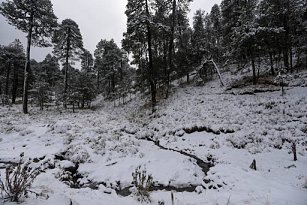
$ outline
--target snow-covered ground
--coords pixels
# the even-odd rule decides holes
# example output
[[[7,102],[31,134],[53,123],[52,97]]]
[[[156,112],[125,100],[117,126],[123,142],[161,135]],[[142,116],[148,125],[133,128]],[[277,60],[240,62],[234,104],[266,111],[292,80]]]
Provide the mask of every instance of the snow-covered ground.
[[[260,92],[253,95],[242,95],[246,88],[227,90],[219,86],[219,81],[215,80],[200,87],[189,86],[175,87],[169,99],[160,101],[156,113],[152,115],[144,99],[138,97],[126,105],[114,107],[113,103],[97,99],[95,110],[78,110],[76,114],[69,110],[60,112],[53,108],[42,112],[32,108],[30,115],[22,115],[20,107],[0,107],[0,166],[2,162],[18,161],[20,153],[24,152],[24,158],[33,160],[33,165],[41,165],[46,169],[45,173],[40,174],[33,183],[32,190],[50,198],[31,196],[23,200],[23,204],[81,204],[104,204],[109,205],[140,204],[131,192],[132,173],[138,167],[152,175],[156,190],[151,193],[151,204],[171,204],[171,191],[174,196],[174,204],[179,205],[197,204],[222,205],[236,205],[240,204],[263,205],[307,205],[307,76],[304,72],[287,89],[286,94],[282,96],[280,91]],[[297,144],[298,161],[294,161],[291,149],[292,141]],[[200,162],[214,165],[207,173]],[[255,158],[257,165],[257,171],[248,168]],[[69,169],[74,169],[75,176],[70,176]],[[4,168],[1,172],[4,177]]]

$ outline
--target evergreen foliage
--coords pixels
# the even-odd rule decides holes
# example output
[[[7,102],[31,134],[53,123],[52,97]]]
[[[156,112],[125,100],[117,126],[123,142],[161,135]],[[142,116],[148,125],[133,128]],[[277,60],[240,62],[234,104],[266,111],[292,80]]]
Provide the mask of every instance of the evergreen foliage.
[[[32,44],[36,46],[43,47],[47,47],[51,45],[49,41],[53,32],[54,28],[57,26],[56,17],[53,12],[53,8],[52,4],[50,0],[8,0],[1,3],[0,9],[0,13],[7,19],[8,23],[14,26],[18,29],[26,33],[27,33],[27,38],[26,61],[24,75],[23,102],[23,111],[26,115],[28,112],[28,97],[29,81],[28,77],[30,72],[30,50]]]
[[[54,34],[53,38],[54,48],[54,52],[55,56],[63,62],[64,70],[64,77],[63,100],[64,106],[66,109],[67,105],[68,91],[68,85],[70,61],[74,62],[80,58],[82,54],[83,48],[83,42],[80,30],[76,22],[70,19],[66,19],[62,21],[62,22],[59,26],[59,27]]]
[[[206,76],[209,70],[213,76],[214,70],[208,66],[205,62],[214,62],[228,70],[228,64],[235,64],[239,70],[251,67],[250,83],[257,84],[261,74],[269,74],[273,76],[279,76],[297,71],[307,64],[307,3],[303,0],[269,0],[265,1],[255,0],[223,0],[220,5],[215,4],[210,11],[197,10],[193,18],[193,25],[189,26],[188,13],[191,0],[128,0],[125,13],[127,17],[127,28],[122,41],[122,49],[117,45],[113,39],[99,41],[93,54],[89,51],[83,48],[83,42],[81,33],[77,23],[70,19],[63,20],[60,25],[57,24],[50,0],[7,0],[0,5],[0,13],[13,25],[18,29],[27,33],[27,47],[25,52],[21,43],[17,40],[6,46],[0,46],[0,94],[3,99],[10,99],[14,105],[19,97],[23,96],[23,111],[27,114],[28,89],[32,98],[43,110],[46,103],[62,102],[65,108],[69,105],[81,108],[90,107],[91,102],[98,94],[102,94],[108,99],[125,103],[127,96],[138,91],[146,94],[150,94],[152,110],[155,111],[156,103],[163,98],[167,98],[172,89],[172,81],[185,77],[188,84],[192,73],[205,71]],[[54,48],[53,55],[48,54],[42,62],[30,61],[30,51],[31,45],[42,46],[50,46],[51,36]],[[261,63],[267,63],[269,67],[265,72],[261,71]],[[75,65],[75,61],[81,61],[81,68]],[[25,64],[25,70],[20,69]]]

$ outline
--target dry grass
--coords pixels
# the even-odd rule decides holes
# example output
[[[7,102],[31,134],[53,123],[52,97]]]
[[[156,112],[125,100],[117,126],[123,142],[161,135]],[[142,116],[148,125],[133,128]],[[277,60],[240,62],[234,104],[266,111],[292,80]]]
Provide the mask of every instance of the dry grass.
[[[35,178],[41,173],[41,169],[39,168],[31,168],[28,163],[23,163],[21,158],[17,166],[11,165],[10,166],[6,168],[4,181],[0,180],[0,189],[2,196],[5,200],[9,200],[13,202],[17,202],[30,191],[29,189]]]

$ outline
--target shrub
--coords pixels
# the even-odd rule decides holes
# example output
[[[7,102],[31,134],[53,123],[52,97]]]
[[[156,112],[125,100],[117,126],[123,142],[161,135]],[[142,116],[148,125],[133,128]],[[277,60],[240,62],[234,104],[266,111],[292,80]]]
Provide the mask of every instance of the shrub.
[[[136,193],[136,197],[137,195],[139,201],[144,202],[150,202],[150,192],[153,185],[153,179],[151,175],[147,175],[147,174],[146,170],[141,170],[141,168],[139,165],[132,174],[133,180],[133,182],[132,182],[135,188]]]
[[[21,197],[26,196],[27,192],[31,191],[29,189],[35,178],[41,173],[41,169],[39,168],[31,168],[29,162],[25,163],[22,162],[22,158],[17,165],[11,165],[5,169],[5,177],[3,181],[0,178],[0,190],[5,200],[9,200],[13,202],[17,202],[19,201]]]
[[[272,100],[271,102],[267,102],[265,105],[265,109],[272,109],[278,105],[274,102]]]

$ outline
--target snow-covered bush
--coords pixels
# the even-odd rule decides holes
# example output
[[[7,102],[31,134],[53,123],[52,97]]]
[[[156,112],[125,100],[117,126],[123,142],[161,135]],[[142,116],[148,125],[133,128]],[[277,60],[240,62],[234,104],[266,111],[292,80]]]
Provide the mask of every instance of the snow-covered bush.
[[[138,200],[142,202],[150,202],[150,192],[153,185],[153,179],[151,175],[148,175],[146,170],[144,168],[142,171],[140,166],[135,169],[135,170],[132,174],[133,180],[132,184],[134,185],[136,195]]]
[[[235,148],[239,149],[243,149],[247,146],[246,145],[253,142],[253,139],[249,137],[245,136],[242,136],[232,135],[228,137],[227,136],[226,141],[230,142],[231,146],[233,146]]]
[[[2,182],[1,175],[0,176],[0,190],[4,199],[8,199],[13,202],[17,202],[19,201],[21,197],[26,196],[35,178],[41,173],[41,169],[39,168],[32,168],[29,166],[31,162],[23,163],[21,158],[17,166],[12,165],[6,168],[5,173],[5,175]]]
[[[265,148],[266,144],[264,141],[264,136],[259,133],[251,132],[251,133],[243,135],[232,135],[227,137],[225,140],[231,144],[229,145],[237,149],[245,149],[249,151],[250,153],[254,154],[262,152]]]
[[[68,150],[66,154],[65,155],[66,158],[75,163],[81,163],[88,162],[90,156],[86,149],[81,145],[71,145]]]
[[[90,145],[90,146],[94,151],[94,153],[102,155],[106,154],[105,153],[106,142],[105,137],[101,136],[98,136],[100,137],[96,137],[98,138],[93,140],[89,139],[87,141]]]
[[[121,137],[120,140],[120,142],[112,141],[108,141],[109,146],[109,150],[114,151],[116,154],[117,152],[118,157],[123,157],[132,156],[136,155],[139,151],[139,146],[141,145],[137,141],[127,137]]]
[[[57,163],[57,167],[59,168],[59,171],[55,173],[55,177],[59,180],[67,185],[72,188],[81,188],[87,181],[85,180],[86,174],[84,173],[80,174],[78,171],[79,165],[79,163],[73,163],[72,161],[66,160],[62,160]]]
[[[55,133],[65,133],[70,130],[71,130],[72,126],[71,123],[66,120],[60,120],[58,121],[54,124],[52,128]]]
[[[270,101],[265,104],[265,109],[272,109],[276,107],[277,106],[276,102],[272,101]]]

